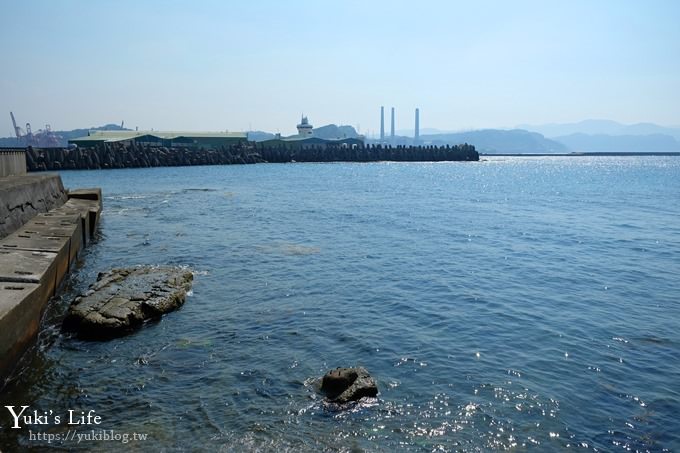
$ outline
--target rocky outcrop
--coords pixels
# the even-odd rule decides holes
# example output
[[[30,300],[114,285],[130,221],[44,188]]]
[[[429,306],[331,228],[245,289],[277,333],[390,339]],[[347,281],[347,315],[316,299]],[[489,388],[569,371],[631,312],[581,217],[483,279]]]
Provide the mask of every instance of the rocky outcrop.
[[[337,368],[328,372],[322,377],[321,390],[325,393],[328,400],[335,403],[342,404],[352,401],[356,401],[364,397],[373,397],[377,396],[378,391],[376,382],[364,367],[358,367],[354,368]]]
[[[135,145],[109,144],[86,148],[26,148],[26,159],[28,171],[79,169],[101,169],[204,165],[221,165],[267,163],[314,162],[434,161],[479,161],[479,155],[472,145],[465,144],[453,146],[395,146],[371,145],[357,146],[327,145],[297,145],[293,144],[265,145],[261,143],[240,143],[232,145],[210,148],[154,147]]]
[[[113,269],[104,273],[100,273],[97,280],[84,295],[77,297],[71,306],[64,322],[65,329],[76,331],[81,336],[89,338],[107,338],[124,334],[148,320],[156,318],[181,306],[192,283],[192,273],[185,269],[170,267],[147,267]]]

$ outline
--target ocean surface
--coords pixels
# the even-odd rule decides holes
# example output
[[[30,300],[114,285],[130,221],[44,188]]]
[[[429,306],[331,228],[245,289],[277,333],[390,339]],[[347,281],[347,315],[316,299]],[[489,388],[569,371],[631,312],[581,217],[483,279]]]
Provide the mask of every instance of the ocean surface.
[[[0,450],[7,452],[31,447],[126,451],[490,451],[501,450],[680,451],[680,157],[487,157],[476,163],[277,164],[61,172],[65,187],[102,187],[105,197],[99,240],[86,249],[59,297],[49,306],[36,350],[27,354],[0,402],[58,414],[95,410],[102,424],[75,426],[78,434],[104,431],[118,440],[31,440],[29,431],[64,435],[74,428],[62,424],[11,429],[5,408],[0,416]],[[104,342],[85,342],[59,330],[68,303],[105,269],[139,264],[188,266],[195,272],[193,289],[184,306],[128,336]],[[323,403],[316,382],[329,368],[364,365],[378,381],[379,396],[343,409]],[[136,433],[147,434],[146,441],[129,439]]]

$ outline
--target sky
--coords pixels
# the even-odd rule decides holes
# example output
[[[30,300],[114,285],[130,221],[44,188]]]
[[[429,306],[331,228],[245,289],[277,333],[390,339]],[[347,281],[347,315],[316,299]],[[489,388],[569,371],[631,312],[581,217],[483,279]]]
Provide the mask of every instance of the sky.
[[[651,122],[668,126],[680,126],[680,1],[664,0],[408,1],[257,1],[0,0],[0,41],[3,51],[0,77],[0,136],[14,135],[8,111],[13,111],[22,128],[29,121],[35,131],[49,123],[54,131],[116,123],[142,130],[225,131],[261,130],[293,134],[303,112],[313,125],[348,124],[370,134],[378,133],[380,105],[385,106],[387,125],[390,107],[396,107],[396,129],[413,129],[414,109],[420,107],[421,127],[454,130],[512,127],[516,125],[573,122],[596,117],[626,123]]]

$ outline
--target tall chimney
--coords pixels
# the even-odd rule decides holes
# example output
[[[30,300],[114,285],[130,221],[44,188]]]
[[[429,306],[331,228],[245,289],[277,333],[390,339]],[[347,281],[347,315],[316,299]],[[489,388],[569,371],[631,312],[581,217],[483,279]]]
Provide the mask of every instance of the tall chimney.
[[[419,108],[415,108],[415,129],[414,140],[415,142],[419,142],[419,135],[420,137],[419,128]]]
[[[391,130],[390,137],[391,135],[391,140],[394,141],[395,135],[395,109],[393,106],[391,109]]]
[[[381,106],[381,110],[380,127],[380,141],[383,142],[385,137],[384,128],[384,106]]]

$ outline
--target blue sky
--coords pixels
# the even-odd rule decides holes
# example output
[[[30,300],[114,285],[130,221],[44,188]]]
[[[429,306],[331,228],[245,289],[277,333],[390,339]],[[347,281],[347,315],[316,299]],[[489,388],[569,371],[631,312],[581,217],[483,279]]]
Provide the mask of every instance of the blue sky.
[[[160,130],[264,130],[291,133],[303,111],[314,125],[338,123],[360,126],[363,133],[379,130],[379,106],[396,107],[397,129],[412,128],[414,107],[421,109],[421,126],[451,130],[574,121],[604,117],[626,123],[653,122],[664,125],[680,125],[680,2],[674,1],[426,1],[208,1],[16,1],[2,0],[0,22],[3,62],[0,78],[0,135],[11,135],[10,109],[21,124],[30,121],[36,130],[49,122],[54,130],[124,122],[126,126]]]

